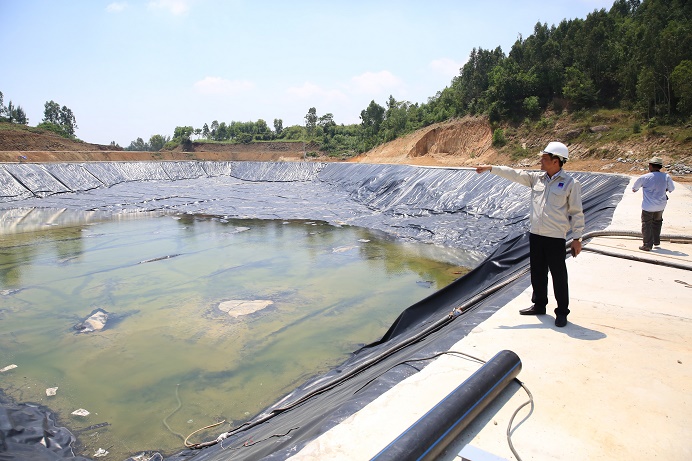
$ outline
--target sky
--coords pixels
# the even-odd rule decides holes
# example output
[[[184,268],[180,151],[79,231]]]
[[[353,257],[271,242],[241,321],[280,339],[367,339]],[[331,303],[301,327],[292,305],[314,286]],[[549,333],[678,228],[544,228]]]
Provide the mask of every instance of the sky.
[[[172,137],[175,126],[203,127],[204,123],[265,120],[271,128],[275,119],[281,119],[284,127],[304,124],[309,108],[315,107],[318,117],[331,112],[337,124],[360,123],[359,115],[372,100],[385,107],[390,95],[398,101],[424,103],[451,83],[474,48],[494,49],[499,46],[507,54],[519,36],[529,37],[538,22],[556,26],[564,19],[584,18],[596,9],[610,9],[614,0],[343,0],[339,1],[297,0],[0,0],[0,87],[5,103],[23,107],[32,127],[43,121],[45,103],[51,100],[72,110],[77,123],[76,137],[90,143],[109,144],[113,141],[125,148],[140,136],[146,142],[154,134]]]

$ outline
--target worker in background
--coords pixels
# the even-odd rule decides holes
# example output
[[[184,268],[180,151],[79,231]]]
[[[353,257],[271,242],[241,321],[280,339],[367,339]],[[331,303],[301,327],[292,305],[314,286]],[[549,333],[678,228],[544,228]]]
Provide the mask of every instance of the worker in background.
[[[557,303],[555,325],[562,328],[566,325],[569,312],[568,274],[565,262],[566,236],[571,229],[571,253],[575,257],[582,251],[581,238],[584,228],[584,219],[580,183],[561,169],[569,157],[568,147],[559,142],[550,142],[541,153],[540,162],[542,172],[529,172],[508,167],[483,165],[476,168],[477,173],[489,172],[531,188],[530,219],[530,254],[531,282],[533,290],[532,300],[533,306],[519,311],[521,315],[545,315],[548,301],[548,272],[552,275],[554,293]]]
[[[643,245],[639,247],[640,250],[649,251],[655,246],[660,245],[660,237],[663,220],[662,216],[668,199],[667,192],[672,192],[675,187],[671,177],[666,173],[660,171],[663,166],[663,160],[659,157],[652,157],[648,163],[649,173],[643,175],[636,180],[631,191],[636,192],[641,188],[643,189],[642,211],[641,216]]]

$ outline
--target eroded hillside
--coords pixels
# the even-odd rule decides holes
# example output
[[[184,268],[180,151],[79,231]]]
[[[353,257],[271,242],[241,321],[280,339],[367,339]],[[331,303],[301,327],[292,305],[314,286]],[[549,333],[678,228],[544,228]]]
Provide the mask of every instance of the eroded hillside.
[[[611,123],[601,119],[597,125],[559,118],[550,126],[532,128],[523,124],[518,127],[507,126],[501,127],[505,137],[505,145],[493,146],[493,129],[487,119],[482,117],[467,117],[456,120],[432,125],[383,145],[352,159],[353,162],[374,163],[403,163],[417,165],[470,167],[481,164],[500,164],[523,168],[539,168],[538,153],[551,141],[562,141],[570,147],[570,160],[566,168],[575,171],[584,171],[638,174],[646,170],[648,159],[655,155],[663,157],[669,172],[678,180],[692,181],[692,156],[692,138],[679,132],[667,133],[662,129],[634,136],[630,128],[617,121]],[[623,130],[630,132],[623,134]]]
[[[631,116],[619,112],[601,111],[582,119],[567,115],[546,116],[536,122],[525,122],[517,126],[505,125],[500,127],[504,137],[504,144],[493,144],[494,128],[485,117],[466,117],[432,125],[382,145],[349,160],[353,162],[404,164],[447,167],[470,167],[481,164],[500,164],[523,168],[539,168],[538,154],[547,143],[554,140],[565,142],[570,148],[570,159],[567,170],[619,173],[636,175],[646,171],[648,159],[654,155],[663,157],[667,169],[677,181],[692,182],[692,126],[678,127],[645,127],[635,131]],[[271,142],[240,144],[194,142],[190,151],[130,152],[102,145],[67,140],[50,132],[37,132],[31,128],[0,130],[0,162],[156,161],[162,160],[269,161],[335,161],[335,158],[324,155],[316,157],[306,155],[306,151],[317,152],[317,145],[304,146],[301,142]]]

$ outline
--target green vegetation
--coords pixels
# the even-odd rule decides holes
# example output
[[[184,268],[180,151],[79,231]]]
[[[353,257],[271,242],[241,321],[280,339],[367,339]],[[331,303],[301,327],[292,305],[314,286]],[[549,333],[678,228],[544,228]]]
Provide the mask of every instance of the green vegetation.
[[[501,147],[505,145],[507,141],[504,135],[504,131],[502,129],[498,128],[493,131],[492,145],[497,147]]]
[[[620,124],[626,119],[627,125],[597,134],[604,140],[618,141],[633,136],[662,136],[671,126],[686,133],[692,110],[692,2],[685,0],[615,0],[610,10],[596,10],[583,19],[563,20],[558,26],[536,23],[532,36],[524,38],[520,36],[506,55],[499,46],[493,50],[473,49],[468,60],[448,86],[422,104],[398,101],[391,94],[384,107],[373,100],[360,114],[360,124],[337,125],[331,113],[319,115],[315,107],[308,108],[304,125],[284,127],[281,119],[273,119],[273,131],[262,118],[254,122],[212,122],[200,128],[176,126],[172,138],[154,134],[147,143],[141,137],[131,143],[127,150],[191,149],[191,142],[214,142],[243,143],[270,141],[298,141],[317,144],[321,152],[340,158],[350,157],[429,125],[468,115],[485,115],[494,125],[493,144],[520,158],[525,148],[515,145],[508,127],[546,131],[553,129],[558,118],[565,114],[581,128],[569,139],[582,140],[592,136],[587,129],[595,124]],[[52,101],[47,104],[43,128],[74,137],[74,117]],[[3,106],[0,92],[0,120],[28,124],[20,106]],[[689,139],[689,133],[675,136]]]
[[[0,122],[4,122],[15,123],[22,125],[28,125],[28,119],[24,111],[21,106],[15,106],[11,100],[9,101],[7,106],[4,105],[4,95],[0,90]]]
[[[660,135],[660,125],[683,127],[692,112],[692,3],[684,0],[616,0],[608,12],[604,9],[595,11],[583,19],[564,20],[558,26],[537,23],[531,36],[517,39],[507,56],[499,47],[493,50],[474,49],[460,72],[450,85],[422,104],[400,101],[390,96],[384,107],[373,100],[361,113],[359,125],[336,125],[331,113],[320,117],[313,106],[305,117],[305,126],[276,130],[268,136],[281,139],[289,132],[303,140],[317,142],[323,151],[335,156],[351,156],[428,125],[467,115],[487,115],[493,124],[531,127],[539,132],[554,128],[558,115],[565,111],[583,128],[580,137],[589,137],[588,127],[597,124],[618,124],[626,117],[630,126],[599,133],[603,141],[616,141],[641,133],[641,124],[648,124],[646,135]],[[508,141],[505,131],[498,127],[493,133],[493,145],[502,148]],[[513,157],[521,158],[526,148],[508,145]],[[249,131],[256,138],[268,134],[264,130]],[[202,138],[216,138],[213,130],[202,133]],[[227,134],[229,140],[237,139],[234,134]]]

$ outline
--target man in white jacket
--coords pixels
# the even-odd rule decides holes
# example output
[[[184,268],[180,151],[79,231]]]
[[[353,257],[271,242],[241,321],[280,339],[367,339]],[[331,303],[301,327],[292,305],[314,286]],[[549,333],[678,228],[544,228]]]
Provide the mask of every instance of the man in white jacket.
[[[532,301],[534,305],[519,312],[523,315],[542,315],[546,313],[549,270],[552,277],[554,291],[557,303],[555,326],[562,327],[566,326],[569,312],[568,276],[565,262],[566,250],[566,235],[570,230],[572,235],[571,251],[575,258],[581,251],[581,239],[584,229],[584,216],[579,182],[563,171],[562,167],[569,157],[568,147],[558,142],[551,142],[541,153],[541,172],[529,172],[508,167],[483,165],[476,168],[477,173],[489,172],[531,188],[530,221],[530,254],[531,282],[533,290]]]
[[[671,177],[666,173],[660,171],[663,166],[663,160],[659,157],[654,157],[649,160],[649,173],[645,174],[637,179],[634,184],[632,190],[636,193],[641,187],[643,191],[642,214],[641,214],[643,245],[638,248],[644,251],[650,251],[652,247],[660,245],[660,237],[663,220],[662,216],[668,199],[667,192],[672,192],[675,187]]]

